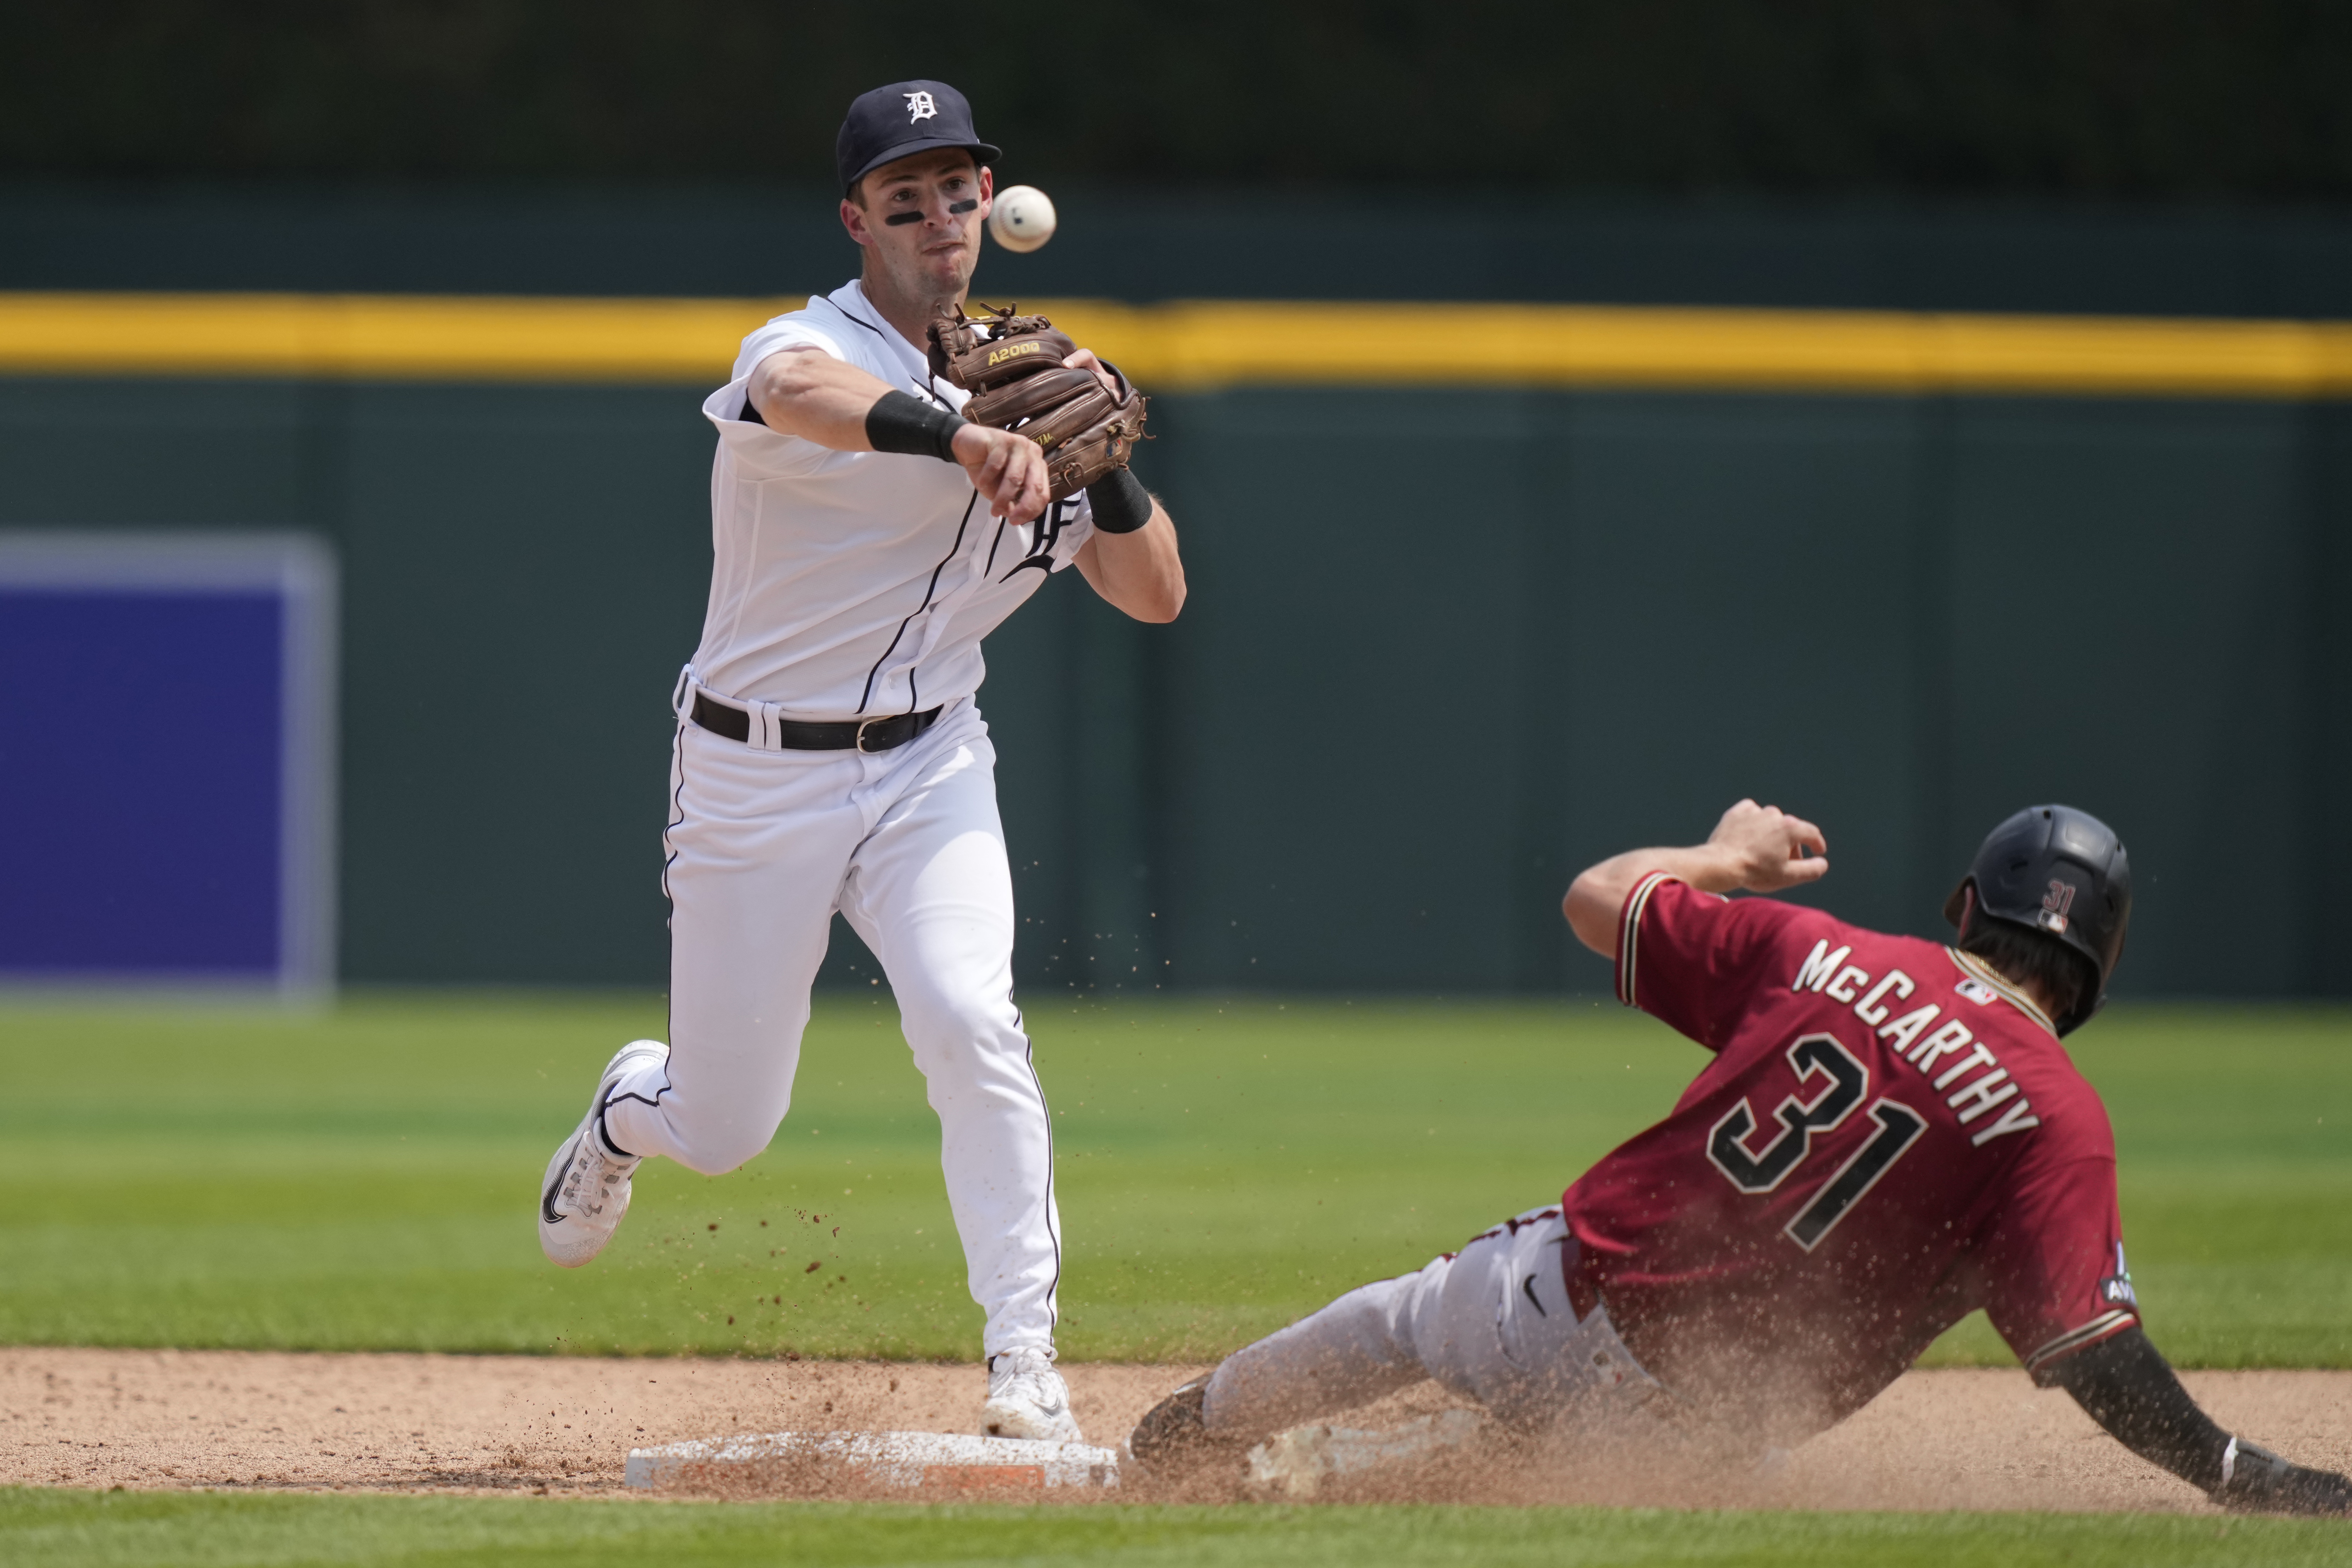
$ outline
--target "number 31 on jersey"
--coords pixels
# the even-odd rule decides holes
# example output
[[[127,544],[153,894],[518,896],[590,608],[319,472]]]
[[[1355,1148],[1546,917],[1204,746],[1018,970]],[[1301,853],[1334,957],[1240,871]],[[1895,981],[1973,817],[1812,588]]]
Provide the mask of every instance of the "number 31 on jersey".
[[[1788,1049],[1787,1057],[1797,1074],[1799,1092],[1783,1099],[1773,1113],[1780,1128],[1759,1150],[1751,1145],[1759,1126],[1749,1101],[1744,1097],[1712,1127],[1706,1150],[1711,1163],[1741,1192],[1758,1196],[1777,1190],[1810,1156],[1814,1137],[1840,1126],[1869,1093],[1869,1071],[1829,1033],[1803,1035]],[[1909,1107],[1882,1096],[1867,1112],[1879,1127],[1875,1134],[1841,1166],[1784,1228],[1787,1236],[1810,1253],[1926,1130],[1926,1120]],[[1825,1081],[1809,1100],[1801,1097],[1816,1077]]]

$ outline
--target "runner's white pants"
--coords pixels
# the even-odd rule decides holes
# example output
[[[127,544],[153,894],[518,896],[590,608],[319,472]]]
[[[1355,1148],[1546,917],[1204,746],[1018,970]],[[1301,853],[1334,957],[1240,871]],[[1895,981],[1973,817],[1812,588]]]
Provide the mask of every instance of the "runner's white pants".
[[[1245,1437],[1272,1433],[1361,1405],[1428,1378],[1485,1405],[1497,1418],[1519,1426],[1542,1425],[1578,1416],[1600,1419],[1642,1405],[1660,1388],[1628,1352],[1600,1305],[1580,1322],[1567,1295],[1560,1249],[1574,1243],[1557,1206],[1527,1212],[1411,1274],[1359,1288],[1297,1322],[1232,1354],[1214,1372],[1204,1395],[1203,1419],[1209,1432]]]
[[[676,745],[666,887],[672,903],[671,1051],[667,1065],[644,1067],[618,1085],[604,1117],[610,1140],[629,1154],[667,1156],[707,1176],[732,1170],[765,1149],[787,1112],[816,973],[836,908],[879,958],[900,1009],[904,1031],[942,1128],[941,1165],[974,1298],[986,1312],[985,1354],[1052,1343],[1060,1260],[1049,1114],[1012,992],[1011,956],[1015,927],[1009,866],[995,799],[992,747],[974,704],[963,700],[916,741],[884,753],[765,751],[682,724]]]

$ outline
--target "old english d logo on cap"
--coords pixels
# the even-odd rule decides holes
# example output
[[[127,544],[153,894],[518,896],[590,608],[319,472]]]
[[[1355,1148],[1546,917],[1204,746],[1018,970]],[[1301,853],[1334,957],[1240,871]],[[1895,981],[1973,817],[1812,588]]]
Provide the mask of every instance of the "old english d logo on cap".
[[[845,192],[853,189],[864,175],[893,161],[929,150],[945,148],[966,150],[983,164],[1001,159],[1001,150],[978,139],[973,128],[970,105],[961,93],[947,83],[919,79],[892,83],[860,95],[850,106],[836,140],[836,168]]]

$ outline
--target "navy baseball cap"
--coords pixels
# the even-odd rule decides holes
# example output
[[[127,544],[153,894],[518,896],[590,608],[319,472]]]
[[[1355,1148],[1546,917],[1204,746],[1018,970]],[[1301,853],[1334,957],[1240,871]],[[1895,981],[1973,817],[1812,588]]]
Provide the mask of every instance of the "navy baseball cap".
[[[836,160],[841,183],[845,193],[874,168],[933,147],[970,150],[983,165],[1002,157],[1001,149],[977,140],[967,99],[951,86],[933,80],[909,80],[888,85],[860,95],[851,105],[836,139]]]

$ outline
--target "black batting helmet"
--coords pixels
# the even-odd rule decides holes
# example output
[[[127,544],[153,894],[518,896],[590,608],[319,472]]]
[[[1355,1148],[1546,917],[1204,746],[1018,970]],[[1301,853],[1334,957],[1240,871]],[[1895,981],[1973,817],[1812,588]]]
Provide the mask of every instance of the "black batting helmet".
[[[2123,949],[2132,904],[2127,852],[2114,831],[2088,813],[2061,804],[2031,807],[2003,821],[1983,841],[1967,875],[1946,902],[1944,914],[1965,944],[1975,919],[1990,916],[2053,937],[2091,961],[2095,976],[2088,992],[2065,1017],[2053,1020],[2063,1036],[2093,1016],[2105,1001],[2105,987]]]

